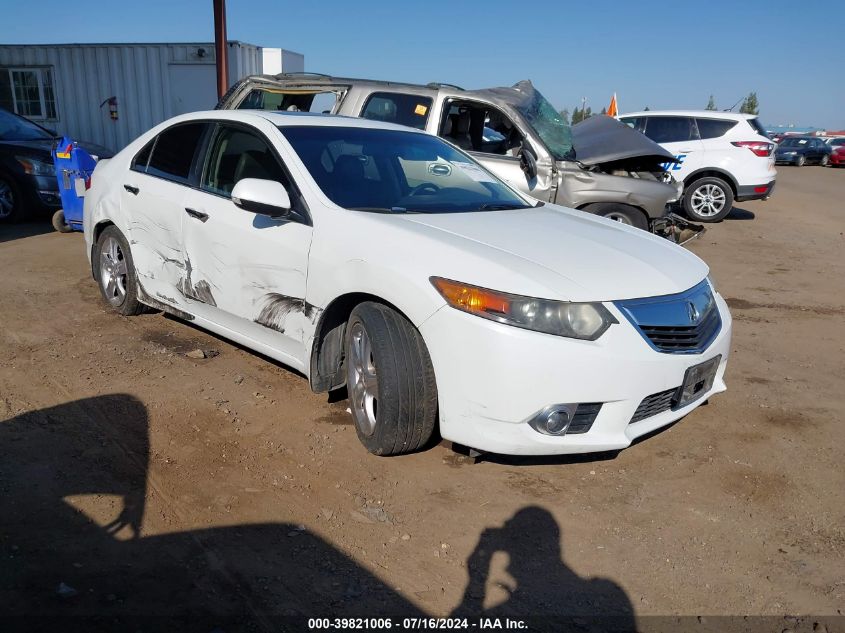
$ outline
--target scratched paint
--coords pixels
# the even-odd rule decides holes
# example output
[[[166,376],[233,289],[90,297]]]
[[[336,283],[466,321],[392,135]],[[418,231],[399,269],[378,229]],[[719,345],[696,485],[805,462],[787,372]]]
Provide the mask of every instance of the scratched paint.
[[[292,297],[276,293],[267,293],[263,300],[263,306],[259,314],[253,321],[259,324],[282,333],[285,333],[285,324],[289,316],[293,313],[300,313],[307,319],[313,322],[319,313],[320,309],[301,298]]]
[[[180,279],[177,284],[177,289],[184,297],[205,303],[214,307],[218,306],[212,294],[210,286],[208,282],[204,280],[193,282],[191,278],[193,270],[189,257],[185,259],[184,268],[186,272],[185,277]]]

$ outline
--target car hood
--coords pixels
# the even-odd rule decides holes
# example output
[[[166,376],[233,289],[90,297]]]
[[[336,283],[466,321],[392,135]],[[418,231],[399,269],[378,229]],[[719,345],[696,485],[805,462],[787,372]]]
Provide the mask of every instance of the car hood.
[[[591,117],[573,126],[572,131],[573,144],[578,162],[587,165],[595,165],[632,159],[641,159],[656,162],[678,162],[673,154],[638,131],[610,116],[600,115]]]
[[[36,155],[43,156],[44,159],[50,160],[52,148],[56,141],[52,139],[26,141],[22,140],[18,141],[14,140],[0,140],[0,147],[14,148],[18,148],[28,155]],[[100,158],[110,158],[115,154],[111,150],[99,145],[85,141],[79,141],[78,145],[91,155]]]
[[[433,274],[452,277],[464,282],[503,291],[571,301],[607,301],[673,294],[691,288],[708,274],[707,264],[685,249],[645,231],[548,203],[542,207],[522,210],[448,214],[414,214],[379,217],[388,222],[415,226],[418,237],[427,237],[452,246],[453,250],[446,261],[434,261],[429,268]]]

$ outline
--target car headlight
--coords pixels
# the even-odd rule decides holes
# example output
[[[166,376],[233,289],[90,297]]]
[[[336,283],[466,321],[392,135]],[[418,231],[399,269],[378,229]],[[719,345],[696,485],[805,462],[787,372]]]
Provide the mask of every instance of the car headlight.
[[[600,303],[575,303],[521,296],[492,290],[437,277],[431,277],[430,281],[451,307],[497,322],[539,332],[583,340],[596,340],[613,324],[619,321]]]
[[[55,166],[51,163],[43,162],[32,158],[16,156],[15,158],[17,161],[23,168],[26,174],[38,176],[56,176]]]

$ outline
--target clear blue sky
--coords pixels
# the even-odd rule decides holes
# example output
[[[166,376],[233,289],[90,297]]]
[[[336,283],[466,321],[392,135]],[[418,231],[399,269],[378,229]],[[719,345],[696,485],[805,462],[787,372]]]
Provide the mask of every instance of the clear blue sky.
[[[753,89],[758,93],[763,121],[768,125],[791,124],[845,129],[845,2],[791,1],[642,2],[606,0],[602,2],[449,1],[445,2],[298,0],[228,0],[228,37],[267,47],[282,47],[305,54],[307,70],[342,75],[418,82],[445,81],[469,88],[508,85],[528,77],[557,107],[573,109],[584,95],[595,111],[607,105],[613,92],[617,92],[622,111],[638,109],[703,108],[712,92],[719,108],[728,108]],[[212,0],[120,0],[116,2],[39,0],[32,2],[7,2],[0,25],[0,43],[212,41],[213,37]]]

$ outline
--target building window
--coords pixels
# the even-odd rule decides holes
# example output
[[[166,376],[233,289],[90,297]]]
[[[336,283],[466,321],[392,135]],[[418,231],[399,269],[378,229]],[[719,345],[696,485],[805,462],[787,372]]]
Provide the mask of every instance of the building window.
[[[33,119],[57,119],[55,95],[51,68],[5,68],[0,70],[0,106],[8,109],[22,116]]]

